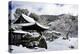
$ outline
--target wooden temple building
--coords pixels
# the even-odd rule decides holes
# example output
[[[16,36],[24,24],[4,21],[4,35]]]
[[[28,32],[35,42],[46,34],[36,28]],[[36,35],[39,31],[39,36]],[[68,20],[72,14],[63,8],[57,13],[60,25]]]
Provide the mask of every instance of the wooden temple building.
[[[16,19],[12,25],[14,26],[14,32],[13,30],[9,36],[11,37],[9,37],[10,41],[9,39],[10,44],[18,45],[22,42],[19,41],[21,40],[23,35],[28,34],[30,33],[26,31],[30,30],[34,30],[40,34],[41,37],[42,35],[41,31],[42,32],[50,28],[45,26],[44,26],[39,23],[32,18],[28,16],[27,16],[24,14],[23,14],[18,18]]]

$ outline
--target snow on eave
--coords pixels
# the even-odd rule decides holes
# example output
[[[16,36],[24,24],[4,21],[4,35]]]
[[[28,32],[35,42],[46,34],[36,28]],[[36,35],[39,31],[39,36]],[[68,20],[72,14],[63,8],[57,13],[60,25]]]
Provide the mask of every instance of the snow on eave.
[[[22,23],[18,24],[14,24],[16,27],[16,25],[19,26],[30,26],[36,24],[34,23]]]
[[[26,14],[22,14],[23,18],[27,20],[28,22],[35,23],[36,22],[36,24],[40,27],[45,29],[49,29],[49,27],[46,27],[35,21],[34,19],[30,17],[25,15]]]
[[[31,33],[25,31],[19,30],[17,30],[12,32],[17,33],[27,34],[31,34],[32,35]]]
[[[22,30],[17,30],[12,32],[17,33],[24,33],[24,34],[29,32],[21,31]]]
[[[22,14],[22,17],[29,22],[35,23],[35,20],[32,18],[24,14]],[[15,19],[15,22],[14,20],[13,24],[19,19],[20,18]]]
[[[23,18],[29,22],[31,23],[25,23],[15,24],[13,25],[24,26],[28,26],[36,24],[35,23],[40,27],[45,29],[49,29],[48,25],[47,27],[42,25],[34,20],[34,19],[30,17],[25,15],[26,14],[22,14]]]
[[[31,23],[35,23],[35,20],[32,18],[24,14],[22,14],[23,18],[29,22]]]
[[[27,26],[34,25],[35,24],[35,20],[33,18],[29,17],[24,14],[22,14],[22,17],[29,22],[31,23],[26,23],[14,24],[13,22],[14,25],[23,26]],[[19,18],[18,18],[14,21],[16,22]]]
[[[37,22],[35,23],[40,27],[45,29],[49,29],[48,25],[47,27],[42,25]]]

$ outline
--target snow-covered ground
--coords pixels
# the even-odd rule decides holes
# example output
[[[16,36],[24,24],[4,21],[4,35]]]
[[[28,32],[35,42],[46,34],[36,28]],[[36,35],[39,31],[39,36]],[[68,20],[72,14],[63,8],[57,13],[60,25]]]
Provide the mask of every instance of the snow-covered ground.
[[[42,48],[29,49],[25,47],[22,47],[22,45],[18,46],[16,46],[12,45],[12,49],[13,49],[12,53],[18,53],[31,52],[37,52],[46,51],[59,50],[67,50],[71,49],[70,46],[74,46],[74,49],[77,49],[78,47],[78,38],[69,38],[69,40],[63,40],[62,37],[59,38],[51,42],[47,41],[47,43],[48,49]]]
[[[76,38],[71,38],[68,40],[63,40],[61,36],[60,38],[57,39],[52,42],[51,42],[47,44],[48,46],[48,50],[67,50],[72,48],[68,48],[71,46],[74,46],[75,49],[79,48],[78,47],[78,39]]]

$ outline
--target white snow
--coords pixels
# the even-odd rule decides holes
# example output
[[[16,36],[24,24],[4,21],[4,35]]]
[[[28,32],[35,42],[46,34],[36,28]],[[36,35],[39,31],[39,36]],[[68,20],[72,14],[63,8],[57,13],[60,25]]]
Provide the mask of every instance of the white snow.
[[[19,26],[28,26],[36,24],[34,23],[22,23],[18,24],[14,24],[14,26],[18,25]]]
[[[12,31],[15,33],[29,33],[21,30]]]
[[[32,37],[39,37],[40,34],[36,32],[32,32]]]
[[[28,26],[36,24],[35,23],[42,28],[47,29],[49,29],[48,25],[47,27],[42,25],[34,20],[34,19],[24,14],[22,14],[23,18],[29,22],[31,23],[24,23],[18,24],[14,24],[16,27],[16,25],[21,26]]]
[[[42,48],[38,48],[38,47],[34,49],[29,49],[25,47],[22,47],[21,44],[18,48],[18,46],[13,46],[12,44],[12,49],[15,49],[11,52],[15,53],[19,53],[30,52],[37,52],[46,51],[59,50],[67,50],[72,49],[68,47],[73,46],[74,46],[74,49],[77,49],[78,47],[78,38],[71,38],[68,40],[63,40],[62,37],[59,38],[51,42],[47,41],[47,43],[48,49]]]
[[[63,40],[61,36],[60,38],[57,39],[52,42],[48,42],[48,50],[69,50],[70,48],[68,47],[73,46],[74,46],[75,49],[78,48],[78,39],[76,38],[71,38],[68,40]]]
[[[46,27],[42,25],[37,22],[32,18],[28,16],[27,16],[24,14],[21,15],[25,18],[23,19],[25,19],[29,22],[31,23],[35,23],[35,21],[37,25],[43,28],[48,29],[50,28],[48,27]]]
[[[25,31],[19,30],[17,30],[12,32],[17,33],[27,34],[31,35],[33,34]]]
[[[45,31],[48,33],[62,33],[54,30],[52,31]]]
[[[22,14],[23,18],[27,20],[27,21],[31,23],[35,23],[35,20],[32,18],[24,14]]]
[[[29,33],[21,30],[12,31],[15,33]]]
[[[30,52],[34,52],[45,51],[45,49],[44,48],[40,48],[36,47],[35,49],[31,49],[24,47],[23,48],[21,44],[18,48],[18,46],[13,46],[12,44],[12,49],[15,49],[11,52],[14,53],[23,53]],[[38,48],[38,49],[37,50],[37,48]]]
[[[46,27],[42,25],[37,22],[36,23],[37,25],[45,29],[49,29],[48,25],[47,27]]]

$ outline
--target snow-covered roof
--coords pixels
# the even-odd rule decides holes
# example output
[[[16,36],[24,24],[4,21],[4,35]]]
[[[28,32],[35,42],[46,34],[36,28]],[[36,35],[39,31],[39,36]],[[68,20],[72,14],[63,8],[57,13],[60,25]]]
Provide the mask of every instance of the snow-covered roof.
[[[27,21],[31,23],[35,23],[35,20],[32,18],[24,14],[22,14],[22,18],[23,18]],[[20,17],[16,18],[14,22],[13,21],[13,25],[19,18]]]
[[[32,18],[24,14],[22,14],[23,18],[29,22],[35,23],[35,20]]]
[[[25,31],[19,30],[17,30],[12,32],[16,33],[25,34],[33,35],[31,36],[34,37],[39,37],[39,33],[33,32],[34,33],[30,33]]]
[[[47,27],[42,25],[34,20],[34,19],[30,17],[25,15],[26,14],[22,14],[23,18],[29,22],[31,23],[25,23],[15,24],[13,25],[24,26],[30,26],[36,24],[40,27],[44,29],[49,29],[48,25]]]
[[[48,25],[47,27],[42,25],[37,22],[35,23],[40,27],[45,29],[49,29]]]
[[[24,26],[28,26],[36,24],[34,23],[21,23],[19,24],[15,24],[13,25]]]
[[[19,30],[13,31],[15,33],[29,33],[24,31]]]
[[[25,31],[19,30],[17,30],[12,32],[17,33],[28,34],[32,34],[30,33]]]
[[[45,29],[49,29],[48,25],[47,27],[46,27],[37,22],[32,18],[30,18],[30,17],[23,14],[22,15],[24,18],[25,19],[29,22],[32,22],[34,25],[35,21],[37,25]]]

